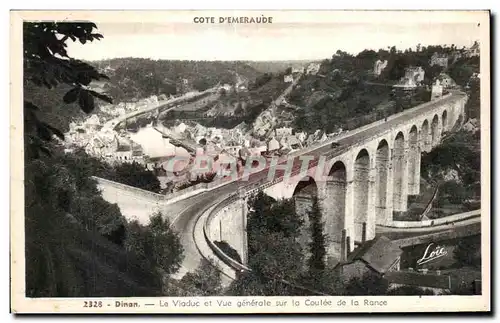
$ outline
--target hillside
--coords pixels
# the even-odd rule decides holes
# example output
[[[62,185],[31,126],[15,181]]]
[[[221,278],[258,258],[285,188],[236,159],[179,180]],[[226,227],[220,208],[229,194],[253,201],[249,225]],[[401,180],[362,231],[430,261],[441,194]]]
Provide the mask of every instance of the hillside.
[[[243,122],[251,124],[262,111],[269,107],[269,104],[280,95],[289,84],[284,82],[284,73],[265,73],[260,75],[248,84],[244,90],[237,90],[234,87],[228,90],[223,90],[217,102],[213,102],[205,106],[205,108],[197,111],[172,111],[165,115],[164,125],[170,126],[180,120],[193,120],[207,127],[217,127],[229,129]]]
[[[241,80],[254,80],[260,73],[250,66],[242,62],[208,61],[154,60],[139,58],[117,58],[115,59],[92,62],[92,64],[107,74],[111,79],[104,88],[117,102],[143,98],[151,95],[170,94],[176,94],[193,90],[203,91],[218,84],[235,84]]]
[[[239,82],[253,82],[261,73],[244,63],[238,62],[177,61],[155,60],[135,58],[121,58],[94,62],[90,62],[111,78],[106,82],[93,83],[93,87],[98,87],[112,97],[114,103],[135,101],[153,95],[168,94],[175,94],[192,90],[204,90],[218,84],[235,84]],[[72,120],[82,118],[86,116],[76,104],[65,104],[62,99],[64,95],[70,88],[61,84],[51,90],[25,82],[24,88],[25,98],[39,106],[43,112],[40,117],[62,131],[67,131]],[[183,79],[187,80],[187,84],[183,83]]]
[[[245,63],[253,68],[258,71],[264,73],[279,73],[285,71],[287,68],[292,67],[302,68],[313,62],[320,62],[313,60],[282,60],[278,61],[245,61]]]
[[[387,116],[430,100],[430,86],[436,77],[443,72],[448,73],[462,88],[466,85],[473,74],[479,72],[479,61],[477,57],[468,58],[465,54],[465,49],[458,49],[453,46],[440,46],[418,47],[417,52],[410,49],[400,50],[394,46],[387,50],[381,49],[377,51],[365,50],[354,56],[338,50],[330,59],[323,60],[317,73],[305,75],[288,96],[287,101],[297,108],[294,114],[294,127],[298,130],[310,132],[320,129],[329,132],[335,131],[340,128],[345,129],[351,129],[383,118]],[[405,69],[412,66],[421,66],[425,74],[422,85],[410,91],[396,90],[392,86],[400,81],[405,74]],[[448,66],[431,65],[431,58],[435,53],[448,57]],[[374,75],[373,70],[376,60],[386,60],[387,64],[380,75]],[[471,84],[471,88],[476,84]]]

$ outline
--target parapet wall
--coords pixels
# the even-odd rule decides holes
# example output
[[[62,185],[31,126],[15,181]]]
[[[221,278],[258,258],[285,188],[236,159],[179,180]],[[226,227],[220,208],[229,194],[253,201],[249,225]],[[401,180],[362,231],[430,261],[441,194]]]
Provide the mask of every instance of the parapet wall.
[[[155,201],[160,202],[165,200],[165,195],[159,194],[138,188],[128,185],[109,180],[103,178],[92,176],[92,179],[96,180],[100,188],[108,188],[112,187],[120,190],[126,192],[132,192],[136,196],[141,197],[146,199],[150,199]]]
[[[393,221],[386,227],[405,228],[417,228],[433,226],[446,224],[464,220],[471,218],[477,217],[481,215],[481,209],[472,211],[440,218],[436,219],[420,221]]]
[[[222,210],[226,207],[236,202],[239,198],[237,194],[233,194],[210,210],[205,222],[203,228],[205,239],[210,248],[216,256],[233,269],[237,272],[246,271],[250,270],[249,268],[233,259],[222,251],[220,248],[215,245],[213,237],[217,235],[217,231],[212,232],[214,226],[218,225],[216,220]]]

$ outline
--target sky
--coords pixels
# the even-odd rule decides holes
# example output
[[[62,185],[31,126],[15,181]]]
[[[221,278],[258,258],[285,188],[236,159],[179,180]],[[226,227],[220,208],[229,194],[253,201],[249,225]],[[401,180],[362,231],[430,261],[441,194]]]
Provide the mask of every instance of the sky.
[[[454,44],[460,47],[472,45],[474,41],[480,38],[478,23],[428,23],[398,24],[389,22],[385,23],[324,23],[276,23],[264,25],[202,25],[189,22],[155,23],[97,23],[98,31],[105,37],[101,40],[83,45],[78,42],[68,44],[68,52],[72,57],[89,60],[96,60],[123,57],[136,57],[156,59],[206,60],[312,60],[329,58],[339,49],[354,54],[366,49],[379,49],[394,45],[399,49],[414,48],[419,42],[423,45]]]

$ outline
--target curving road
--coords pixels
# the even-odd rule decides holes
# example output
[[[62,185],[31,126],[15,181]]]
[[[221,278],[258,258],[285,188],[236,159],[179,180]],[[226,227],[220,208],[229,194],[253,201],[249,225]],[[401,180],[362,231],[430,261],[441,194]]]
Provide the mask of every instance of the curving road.
[[[242,187],[260,182],[266,180],[267,174],[267,170],[263,170],[250,176],[248,181],[233,181],[212,190],[207,191],[178,202],[185,206],[184,211],[181,211],[174,224],[175,229],[180,233],[182,244],[185,250],[185,259],[179,272],[177,277],[182,277],[186,272],[195,270],[199,263],[202,256],[195,240],[195,230],[197,222],[203,211],[218,202],[221,197],[228,196],[236,192]],[[306,153],[310,155],[318,157],[322,155],[337,155],[349,148],[353,144],[380,134],[390,130],[399,124],[407,121],[433,109],[444,101],[450,99],[450,97],[463,96],[464,94],[457,92],[448,97],[437,100],[419,108],[406,110],[396,115],[391,116],[384,122],[377,122],[348,132],[336,138],[335,142],[339,143],[339,147],[332,149],[330,146],[330,140],[323,145],[301,151],[302,155]],[[300,167],[301,161],[296,157],[292,157],[295,159],[294,163]],[[277,177],[281,173],[277,170]],[[213,254],[212,257],[217,258]]]

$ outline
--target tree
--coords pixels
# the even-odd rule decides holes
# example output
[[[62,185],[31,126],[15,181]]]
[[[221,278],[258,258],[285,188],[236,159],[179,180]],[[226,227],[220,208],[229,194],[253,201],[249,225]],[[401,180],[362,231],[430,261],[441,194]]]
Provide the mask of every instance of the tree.
[[[134,161],[135,162],[129,163],[125,163],[115,166],[114,173],[109,179],[114,180],[121,183],[139,188],[157,193],[161,190],[160,182],[153,172],[147,169],[142,165]]]
[[[197,269],[192,273],[186,273],[178,284],[181,290],[179,296],[220,296],[223,290],[222,286],[221,273],[213,261],[213,259],[208,259],[202,258],[201,262]]]
[[[137,222],[131,222],[130,229],[125,244],[126,249],[132,251],[148,260],[155,266],[159,268],[165,273],[170,274],[177,272],[184,257],[184,250],[181,244],[179,236],[171,227],[167,218],[162,215],[162,213],[158,212],[150,216],[150,221],[147,226],[141,225]]]
[[[477,267],[481,267],[481,263],[480,254],[478,257],[478,250],[480,250],[480,243],[479,239],[475,240],[468,239],[466,240],[459,240],[456,247],[453,252],[453,256],[455,260],[458,267],[470,266]]]
[[[310,250],[311,256],[308,261],[309,269],[310,273],[313,277],[317,274],[322,272],[325,268],[326,246],[326,236],[324,233],[324,224],[322,221],[322,217],[317,196],[314,196],[311,210],[309,212],[310,229],[312,240],[310,244]]]
[[[413,295],[417,296],[422,295],[435,295],[433,291],[428,289],[424,289],[419,287],[411,286],[402,286],[396,288],[390,289],[387,293],[387,295],[395,295],[406,296]]]
[[[388,282],[383,278],[379,275],[371,272],[367,272],[361,277],[354,277],[350,279],[344,288],[344,294],[352,296],[386,295],[388,288]]]
[[[112,103],[111,98],[88,88],[92,80],[108,79],[106,75],[100,73],[92,66],[80,60],[70,58],[66,50],[68,40],[76,41],[78,39],[83,45],[88,41],[100,40],[103,36],[92,31],[97,28],[95,24],[90,22],[75,23],[53,22],[25,22],[23,26],[24,66],[24,83],[32,84],[50,89],[62,84],[72,88],[62,97],[66,104],[76,102],[85,113],[93,112],[95,105],[94,97]],[[50,153],[46,143],[50,141],[54,134],[64,140],[64,136],[60,130],[39,119],[37,112],[41,109],[32,102],[24,100],[25,142],[27,157],[38,157],[40,151]]]

